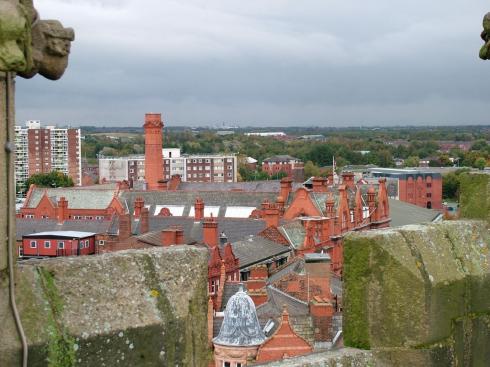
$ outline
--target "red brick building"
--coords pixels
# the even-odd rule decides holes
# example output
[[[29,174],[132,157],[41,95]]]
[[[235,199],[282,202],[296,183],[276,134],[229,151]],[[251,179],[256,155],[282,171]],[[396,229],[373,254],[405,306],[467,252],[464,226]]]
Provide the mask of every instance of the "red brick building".
[[[262,164],[262,170],[267,173],[270,177],[274,177],[282,172],[287,174],[287,177],[289,177],[296,181],[302,181],[304,178],[304,164],[300,159],[292,157],[288,155],[276,155],[278,156],[271,157],[264,160]]]
[[[397,192],[394,198],[411,204],[430,209],[443,209],[442,204],[442,174],[435,172],[431,172],[430,170],[394,169],[377,168],[369,170],[370,174],[377,179],[382,177],[397,180]]]
[[[31,185],[28,192],[23,206],[16,215],[20,218],[47,219],[56,219],[61,223],[66,220],[111,220],[114,214],[121,214],[124,210],[122,205],[117,196],[119,190],[115,189],[63,188],[42,188]]]
[[[96,250],[95,233],[75,231],[52,231],[48,232],[43,232],[35,233],[23,236],[21,250],[19,255],[25,257],[44,257],[75,256],[94,254]]]

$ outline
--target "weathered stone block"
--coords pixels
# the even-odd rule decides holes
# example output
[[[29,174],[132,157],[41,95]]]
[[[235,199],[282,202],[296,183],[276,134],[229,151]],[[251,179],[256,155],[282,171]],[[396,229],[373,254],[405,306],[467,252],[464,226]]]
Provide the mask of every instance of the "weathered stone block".
[[[29,366],[116,366],[206,365],[209,353],[207,346],[207,251],[185,245],[165,249],[131,250],[109,254],[37,261],[19,265],[17,275],[17,298],[22,321],[28,338],[30,349]],[[4,354],[0,345],[0,357]],[[9,332],[15,335],[15,328]]]
[[[482,350],[481,345],[490,345],[490,323],[486,322],[490,314],[490,259],[489,255],[490,237],[485,222],[460,221],[426,225],[409,226],[393,229],[349,234],[344,245],[344,339],[345,345],[376,350],[381,362],[401,358],[406,364],[396,362],[392,365],[450,366],[455,365],[475,366],[482,364],[466,363],[466,359],[480,361],[487,357],[486,349]]]

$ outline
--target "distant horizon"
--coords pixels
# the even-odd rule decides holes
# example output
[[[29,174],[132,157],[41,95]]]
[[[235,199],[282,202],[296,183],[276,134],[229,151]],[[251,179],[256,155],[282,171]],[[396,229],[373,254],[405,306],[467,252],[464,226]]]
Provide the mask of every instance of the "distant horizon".
[[[360,125],[356,124],[351,125],[343,123],[341,127],[339,124],[317,125],[296,124],[288,125],[267,125],[263,124],[259,125],[244,125],[240,124],[236,126],[219,126],[220,123],[212,124],[203,123],[201,124],[169,123],[164,120],[164,128],[204,128],[212,130],[231,130],[254,129],[260,130],[267,129],[290,129],[294,128],[299,129],[348,129],[357,128],[362,129],[364,128],[373,129],[377,128],[382,129],[388,129],[393,128],[400,129],[413,128],[417,129],[432,128],[457,127],[463,129],[473,127],[486,127],[490,128],[490,123],[470,123],[472,124],[450,123],[418,124],[404,124],[382,125],[374,123],[370,124],[368,123]],[[143,121],[139,124],[103,123],[91,122],[93,123],[78,123],[66,122],[62,123],[48,122],[42,120],[30,119],[21,122],[17,121],[15,126],[25,126],[26,121],[40,121],[42,127],[55,125],[60,127],[64,126],[81,127],[106,128],[143,128]]]

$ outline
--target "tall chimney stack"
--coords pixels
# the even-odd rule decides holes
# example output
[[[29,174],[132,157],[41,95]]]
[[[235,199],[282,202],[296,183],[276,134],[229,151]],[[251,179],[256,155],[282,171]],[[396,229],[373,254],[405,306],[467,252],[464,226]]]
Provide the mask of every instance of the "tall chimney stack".
[[[147,113],[145,116],[144,131],[145,129],[145,178],[148,190],[155,190],[159,189],[159,181],[164,179],[163,155],[162,151],[163,145],[162,130],[164,125],[163,124],[160,113]]]

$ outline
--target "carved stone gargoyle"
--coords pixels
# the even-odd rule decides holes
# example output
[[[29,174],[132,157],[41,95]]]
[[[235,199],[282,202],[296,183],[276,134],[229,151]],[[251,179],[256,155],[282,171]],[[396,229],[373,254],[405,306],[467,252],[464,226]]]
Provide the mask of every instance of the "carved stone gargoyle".
[[[59,79],[63,74],[68,64],[68,58],[70,51],[71,43],[74,39],[74,31],[70,28],[64,28],[58,20],[41,20],[31,0],[0,0],[0,71],[12,71],[25,78],[30,78],[38,73],[47,78],[53,80]]]
[[[481,59],[486,60],[490,59],[490,13],[488,13],[484,16],[483,21],[483,30],[481,34],[481,38],[485,41],[485,43],[480,50],[480,51],[479,55]]]

